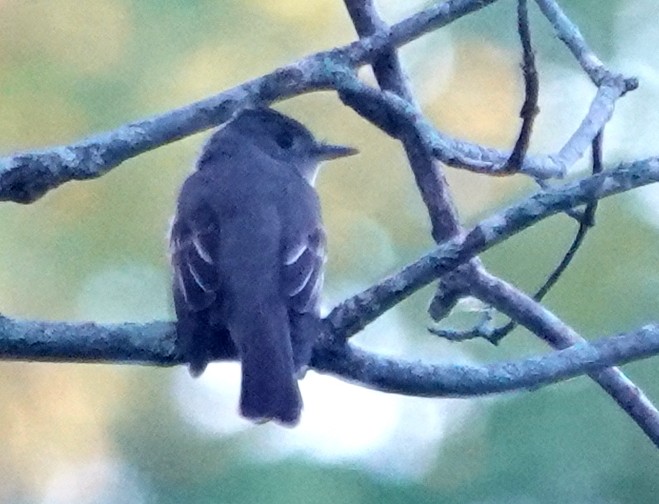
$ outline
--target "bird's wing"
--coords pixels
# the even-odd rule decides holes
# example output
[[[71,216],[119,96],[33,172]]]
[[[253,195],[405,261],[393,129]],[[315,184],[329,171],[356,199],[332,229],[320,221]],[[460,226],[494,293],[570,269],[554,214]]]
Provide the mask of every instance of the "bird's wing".
[[[172,222],[170,233],[170,258],[174,276],[173,285],[175,296],[181,299],[181,307],[176,307],[178,316],[183,315],[178,311],[197,312],[207,309],[216,300],[220,286],[219,269],[216,263],[218,256],[218,247],[220,236],[220,231],[218,222],[210,208],[204,208],[204,204],[200,203],[197,207],[180,207]]]
[[[311,232],[302,235],[284,247],[283,254],[282,283],[283,291],[290,299],[290,308],[299,313],[313,313],[317,314],[320,294],[324,279],[324,266],[326,259],[325,247],[326,243],[325,233],[320,226],[316,226]]]

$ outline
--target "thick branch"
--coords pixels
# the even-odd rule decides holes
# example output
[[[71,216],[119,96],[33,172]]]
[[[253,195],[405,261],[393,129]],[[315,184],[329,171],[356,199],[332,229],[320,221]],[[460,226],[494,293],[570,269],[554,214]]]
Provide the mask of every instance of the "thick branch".
[[[512,152],[488,148],[455,139],[439,131],[416,109],[406,101],[392,93],[381,92],[370,87],[348,74],[337,82],[340,98],[361,115],[390,135],[397,138],[401,137],[406,128],[412,128],[437,159],[446,164],[489,175],[504,175],[510,172],[508,162]],[[519,168],[519,172],[541,179],[549,177],[562,177],[568,168],[581,158],[590,146],[593,140],[611,118],[616,100],[627,91],[625,81],[621,76],[606,80],[598,90],[583,121],[558,153],[545,156],[526,156]]]
[[[563,350],[556,351],[544,356],[480,366],[454,365],[434,365],[380,357],[347,345],[330,348],[319,348],[314,354],[312,365],[314,369],[354,381],[378,390],[408,395],[431,397],[465,397],[538,387],[573,377],[587,372],[592,373],[614,365],[644,357],[655,355],[659,352],[659,325],[649,325],[629,334],[603,338],[591,343],[580,343]]]
[[[421,258],[385,280],[342,303],[333,310],[328,318],[333,328],[333,332],[341,337],[349,337],[357,333],[383,313],[435,279],[451,271],[464,262],[545,218],[586,203],[659,181],[659,156],[628,164],[624,164],[614,169],[554,188],[544,190],[482,221],[463,236],[445,241],[433,252]]]
[[[438,242],[457,234],[460,228],[456,211],[440,166],[436,163],[432,151],[419,135],[413,123],[407,123],[389,118],[389,124],[397,124],[396,137],[402,142],[419,191],[428,211],[432,227],[432,237]],[[396,49],[392,47],[390,51],[385,51],[373,60],[372,65],[375,76],[381,89],[398,97],[406,103],[406,107],[418,117],[423,115],[414,97],[406,76],[402,69]],[[377,12],[373,0],[345,0],[346,7],[360,37],[365,37],[378,31],[386,29],[386,25]],[[355,79],[351,83],[353,87],[361,83]]]
[[[0,316],[0,359],[8,359],[51,362],[118,362],[149,363],[161,365],[171,365],[183,363],[177,356],[175,345],[176,337],[174,324],[167,322],[154,322],[146,324],[127,323],[117,324],[76,323],[22,320]]]
[[[507,153],[455,140],[443,135],[424,119],[407,87],[394,48],[495,1],[454,0],[438,4],[390,28],[378,18],[370,0],[345,0],[361,36],[370,35],[348,46],[312,55],[221,94],[148,120],[139,121],[68,146],[0,159],[0,199],[29,203],[66,181],[99,177],[130,157],[226,121],[238,109],[321,89],[339,89],[343,99],[360,112],[359,101],[374,99],[386,105],[386,115],[398,114],[396,122],[386,117],[386,126],[396,125],[391,134],[404,141],[420,187],[431,212],[436,238],[445,239],[461,231],[439,172],[430,171],[433,156],[449,164],[487,173],[506,172]],[[327,319],[326,334],[315,354],[313,363],[320,371],[328,371],[382,390],[427,395],[443,371],[440,367],[383,359],[352,349],[343,341],[416,289],[466,263],[478,253],[544,217],[649,181],[657,181],[657,159],[644,160],[645,179],[630,180],[627,167],[556,190],[546,191],[480,224],[463,238],[450,239],[434,253],[407,267],[400,273],[337,307]],[[171,325],[163,322],[146,325],[125,324],[113,326],[17,321],[0,317],[0,354],[9,357],[42,360],[68,360],[77,355],[77,361],[135,360],[169,365],[177,362]],[[556,365],[548,358],[476,368],[449,366],[452,379],[465,373],[485,386],[486,393],[540,385],[588,371],[604,386],[627,411],[637,409],[641,416],[653,411],[645,427],[655,443],[659,443],[659,415],[642,394],[615,369],[602,371],[600,367],[642,356],[648,350],[620,337],[610,339],[612,348],[597,349],[581,343],[555,358]],[[598,89],[585,120],[557,155],[525,159],[519,171],[541,178],[561,176],[582,154],[611,116],[615,101],[638,83],[608,71],[586,45],[580,34],[552,0],[536,0]],[[488,287],[486,274],[475,258],[460,270],[468,271],[457,279],[477,281],[472,292],[508,313],[512,299],[521,294],[513,289],[503,298],[495,299],[496,289]],[[354,78],[354,68],[372,61],[382,88],[397,95],[373,92]],[[560,347],[574,343],[579,337],[570,330],[563,339],[560,324],[551,324],[545,332],[554,345]],[[655,325],[633,335],[639,342],[657,336]],[[552,320],[523,317],[525,313],[514,315],[530,328]],[[462,395],[443,383],[440,395]],[[542,377],[540,382],[530,383],[525,373]],[[539,307],[530,301],[514,305],[524,311],[526,306]],[[364,15],[361,26],[357,19],[359,12]]]
[[[456,238],[443,244],[433,253],[408,266],[399,273],[338,306],[325,321],[325,334],[315,350],[313,364],[316,369],[386,391],[419,395],[477,395],[545,384],[585,372],[594,372],[614,364],[659,352],[657,326],[645,328],[636,334],[604,340],[592,347],[581,343],[560,352],[545,357],[481,367],[437,366],[382,358],[348,347],[342,339],[353,334],[397,303],[434,279],[452,270],[475,255],[542,219],[566,209],[659,180],[659,158],[651,158],[583,179],[560,188],[543,191],[483,221],[460,239]],[[0,317],[0,357],[7,359],[89,362],[135,362],[171,365],[182,363],[175,350],[174,325],[169,323],[102,325],[90,323],[78,324],[20,321]],[[627,410],[644,406],[643,411],[651,411],[641,397],[620,394],[615,400],[628,401]],[[629,383],[629,390],[637,390]]]
[[[451,0],[431,7],[393,26],[390,30],[380,31],[371,36],[343,47],[315,54],[214,96],[151,118],[130,123],[108,132],[99,134],[67,146],[61,146],[41,151],[22,153],[0,159],[0,201],[12,201],[29,204],[66,181],[91,179],[101,176],[128,159],[158,147],[225,122],[235,112],[256,102],[267,103],[312,91],[331,88],[337,68],[354,68],[372,61],[383,51],[402,45],[491,3],[496,0]]]
[[[489,4],[495,0],[453,0],[433,6],[393,26],[389,30],[383,29],[350,45],[312,55],[280,68],[266,75],[211,97],[148,119],[137,121],[75,143],[46,150],[22,153],[0,159],[0,201],[33,202],[50,190],[70,180],[83,180],[99,177],[128,159],[147,151],[225,122],[235,111],[258,102],[268,103],[304,93],[325,89],[336,88],[336,71],[360,66],[391,50]],[[440,136],[441,141],[434,150],[436,157],[448,164],[490,174],[494,167],[504,165],[510,153]],[[583,149],[575,148],[574,141],[566,150],[566,160],[562,156],[527,158],[520,171],[540,178],[559,177],[571,161],[583,154]],[[635,86],[636,80],[623,78],[624,88],[613,99]],[[592,135],[583,135],[576,146],[586,145],[592,140]],[[615,75],[607,71],[606,75],[616,81]]]
[[[648,184],[659,181],[659,158],[649,158],[567,184],[562,187],[544,190],[482,221],[461,238],[457,237],[442,244],[433,252],[424,256],[387,279],[338,305],[326,319],[331,345],[355,334],[386,311],[435,279],[451,271],[467,260],[541,220],[570,208]],[[108,325],[47,322],[15,321],[0,315],[0,357],[33,360],[119,361],[128,360],[172,364],[176,363],[172,327],[169,323]]]
[[[409,395],[432,397],[465,397],[538,387],[611,366],[659,354],[659,325],[649,325],[632,333],[605,338],[591,343],[583,343],[544,356],[480,366],[454,365],[436,365],[383,358],[345,344],[319,345],[314,352],[311,368],[379,390]],[[75,324],[11,320],[3,317],[0,321],[0,355],[5,358],[35,361],[120,363],[131,363],[170,366],[183,363],[175,352],[175,329],[173,323],[125,324],[105,325],[89,323]]]
[[[410,87],[407,77],[402,69],[396,50],[392,47],[391,51],[385,52],[373,61],[373,70],[381,89],[404,102],[403,109],[413,117],[411,121],[400,120],[385,106],[379,111],[385,114],[384,121],[391,129],[390,134],[402,142],[419,191],[427,209],[432,228],[432,237],[438,243],[460,234],[462,230],[456,209],[440,164],[436,161],[432,140],[442,141],[440,133],[426,121]],[[364,37],[386,26],[379,16],[373,0],[344,0],[359,36]],[[346,81],[339,93],[344,102],[361,114],[367,116],[380,115],[377,104],[369,104],[370,88],[353,78],[346,87]],[[433,302],[433,306],[443,306],[445,311],[456,304],[459,298],[459,293],[449,287],[452,277],[465,278],[479,263],[478,258],[473,258],[470,263],[462,266],[442,279],[438,293]],[[419,127],[420,122],[424,123],[424,128]]]

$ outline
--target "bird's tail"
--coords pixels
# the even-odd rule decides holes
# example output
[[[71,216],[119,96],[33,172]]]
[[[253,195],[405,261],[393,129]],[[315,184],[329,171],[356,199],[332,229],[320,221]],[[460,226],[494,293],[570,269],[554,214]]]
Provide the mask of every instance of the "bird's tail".
[[[241,352],[242,382],[240,405],[241,414],[251,420],[258,422],[274,420],[284,425],[293,426],[299,421],[302,403],[295,373],[287,312],[283,306],[279,309],[271,306],[269,310],[249,317],[235,335]]]

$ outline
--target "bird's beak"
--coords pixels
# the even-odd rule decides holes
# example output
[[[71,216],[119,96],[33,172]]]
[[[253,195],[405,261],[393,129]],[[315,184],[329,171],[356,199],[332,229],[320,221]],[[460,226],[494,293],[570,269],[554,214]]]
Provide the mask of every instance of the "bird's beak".
[[[320,160],[330,160],[353,155],[357,154],[359,151],[355,148],[346,146],[329,144],[319,143],[315,153]]]

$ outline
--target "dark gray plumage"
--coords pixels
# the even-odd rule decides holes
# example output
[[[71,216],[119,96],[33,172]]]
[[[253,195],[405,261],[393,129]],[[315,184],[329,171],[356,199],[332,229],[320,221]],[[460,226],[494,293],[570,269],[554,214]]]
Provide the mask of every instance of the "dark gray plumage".
[[[308,363],[318,329],[319,294],[322,286],[325,257],[325,239],[318,197],[313,186],[319,162],[356,153],[354,149],[320,143],[298,122],[271,109],[245,110],[212,135],[199,158],[196,169],[183,184],[170,233],[170,249],[179,351],[189,363],[192,375],[200,375],[210,360],[239,355],[242,366],[241,414],[255,421],[273,420],[290,425],[297,423],[302,405],[296,376]]]

